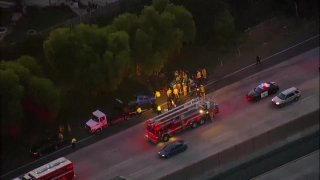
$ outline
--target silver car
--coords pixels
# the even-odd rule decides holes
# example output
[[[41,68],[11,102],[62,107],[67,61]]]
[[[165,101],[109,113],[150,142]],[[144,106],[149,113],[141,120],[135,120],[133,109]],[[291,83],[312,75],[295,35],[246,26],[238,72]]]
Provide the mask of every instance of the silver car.
[[[272,100],[273,104],[274,104],[280,107],[284,105],[285,104],[290,103],[290,102],[299,100],[301,94],[299,89],[295,87],[292,87],[283,91],[275,97]]]

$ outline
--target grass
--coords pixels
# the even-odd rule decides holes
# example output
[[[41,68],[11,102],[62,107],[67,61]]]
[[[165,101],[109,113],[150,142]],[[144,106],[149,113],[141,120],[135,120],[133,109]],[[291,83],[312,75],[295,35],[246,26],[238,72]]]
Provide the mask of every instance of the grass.
[[[319,27],[318,20],[305,20],[297,21],[293,19],[278,19],[272,19],[251,29],[248,34],[248,38],[240,47],[240,55],[236,48],[230,50],[230,52],[219,58],[223,61],[223,66],[220,66],[217,55],[210,46],[190,49],[185,49],[184,53],[177,58],[173,68],[183,68],[181,64],[188,64],[187,68],[192,68],[206,66],[211,79],[216,78],[227,72],[232,71],[241,67],[255,62],[255,56],[259,54],[263,58],[286,48],[311,36],[319,33]],[[76,116],[68,115],[61,116],[60,119],[63,122],[69,122],[72,127],[73,135],[79,140],[88,136],[88,134],[83,127],[85,122],[90,116],[92,111],[96,110],[99,106],[103,110],[107,109],[109,102],[117,96],[114,94],[107,99],[93,100],[88,99],[86,104],[75,105],[73,111],[77,111]],[[4,171],[7,171],[31,161],[23,147],[17,147],[15,151],[7,155],[7,157],[2,159],[2,167]],[[119,132],[143,121],[143,117],[142,119],[133,119],[117,126],[113,126],[104,131],[102,138],[107,137]],[[129,95],[133,93],[131,88],[129,89],[124,86],[116,93],[121,94]],[[129,85],[135,83],[127,81],[123,84]],[[98,107],[91,102],[98,102]],[[144,89],[140,89],[136,91],[141,91]],[[70,100],[71,103],[75,101]]]

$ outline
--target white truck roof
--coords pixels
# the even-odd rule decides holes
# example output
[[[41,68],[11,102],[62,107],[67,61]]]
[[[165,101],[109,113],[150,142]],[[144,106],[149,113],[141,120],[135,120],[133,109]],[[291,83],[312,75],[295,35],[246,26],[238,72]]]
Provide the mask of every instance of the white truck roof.
[[[102,117],[106,116],[104,113],[99,110],[97,110],[92,113],[94,116],[95,116],[99,118]]]

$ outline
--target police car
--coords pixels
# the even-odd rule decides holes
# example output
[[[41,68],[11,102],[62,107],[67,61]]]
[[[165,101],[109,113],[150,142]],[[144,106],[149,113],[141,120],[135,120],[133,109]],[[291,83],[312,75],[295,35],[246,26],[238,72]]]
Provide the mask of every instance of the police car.
[[[279,86],[274,82],[265,82],[258,85],[258,86],[253,89],[246,95],[246,99],[249,101],[258,101],[263,98],[269,96],[269,95],[277,93],[279,89]]]

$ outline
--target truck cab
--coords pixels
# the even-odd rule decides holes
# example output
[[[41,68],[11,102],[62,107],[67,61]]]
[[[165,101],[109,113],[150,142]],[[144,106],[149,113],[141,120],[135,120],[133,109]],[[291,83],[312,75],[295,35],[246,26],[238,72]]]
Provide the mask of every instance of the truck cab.
[[[92,133],[97,133],[102,131],[102,129],[108,127],[108,125],[107,118],[105,114],[99,110],[97,110],[92,113],[92,118],[88,121],[86,123],[86,128],[88,128],[89,132]]]

